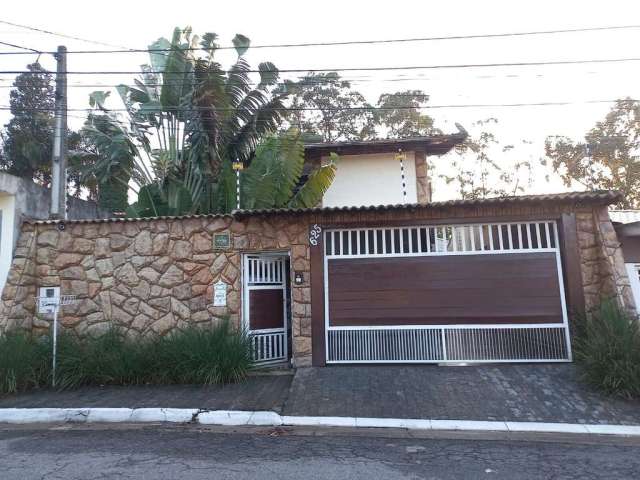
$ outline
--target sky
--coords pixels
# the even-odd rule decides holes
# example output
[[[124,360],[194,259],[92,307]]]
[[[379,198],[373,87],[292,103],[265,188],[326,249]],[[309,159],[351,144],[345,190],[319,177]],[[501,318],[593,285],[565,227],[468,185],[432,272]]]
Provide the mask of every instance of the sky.
[[[489,0],[363,2],[326,0],[321,2],[244,0],[240,2],[200,1],[151,3],[114,0],[107,2],[71,1],[59,2],[24,0],[0,11],[2,20],[128,48],[144,48],[160,36],[170,37],[174,27],[191,26],[195,33],[217,32],[221,44],[228,45],[236,32],[249,36],[254,46],[278,43],[328,42],[487,34],[640,24],[640,2],[611,0],[606,2],[586,0],[493,1]],[[491,117],[498,119],[494,132],[503,145],[519,145],[505,154],[499,149],[492,152],[501,166],[526,159],[535,163],[544,155],[544,139],[549,135],[565,135],[579,140],[597,121],[603,119],[612,104],[579,102],[640,97],[640,62],[623,62],[615,64],[596,64],[458,69],[399,70],[383,72],[346,72],[344,76],[374,104],[381,93],[418,88],[430,95],[428,113],[445,133],[456,131],[455,122],[475,134],[474,122]],[[320,69],[528,62],[640,57],[640,28],[622,30],[478,39],[446,40],[369,45],[250,49],[247,57],[252,66],[267,59],[281,69]],[[109,48],[0,24],[0,41],[49,52],[64,44],[69,50]],[[69,71],[137,71],[140,64],[147,62],[146,54],[71,54],[68,60]],[[69,78],[69,108],[87,108],[90,89],[80,85],[130,83],[133,75],[83,75]],[[546,193],[568,190],[555,175],[547,182],[547,168],[536,165],[533,183],[525,193]],[[38,55],[0,55],[0,70],[21,70]],[[539,102],[578,102],[570,105],[553,106],[434,108],[440,106]],[[456,192],[435,174],[434,200],[456,198]],[[7,106],[12,75],[0,75],[0,106]],[[451,173],[452,154],[432,159],[436,173]],[[46,68],[55,69],[54,57],[46,53],[39,59]],[[217,58],[227,66],[234,58],[233,50],[226,50]],[[78,129],[82,123],[82,113],[74,112],[69,125]],[[6,111],[0,111],[0,125],[10,119]],[[1,51],[16,51],[1,44]]]

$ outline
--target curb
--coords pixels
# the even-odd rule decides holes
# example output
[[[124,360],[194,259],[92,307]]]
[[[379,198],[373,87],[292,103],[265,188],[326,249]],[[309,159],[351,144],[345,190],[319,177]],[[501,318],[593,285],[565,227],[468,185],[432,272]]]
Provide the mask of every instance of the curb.
[[[583,424],[561,423],[453,420],[351,417],[307,416],[282,416],[272,411],[215,410],[164,408],[0,408],[0,424],[71,423],[193,423],[205,425],[236,426],[299,426],[369,428],[396,428],[412,430],[495,432],[556,433],[598,435],[640,436],[640,425]]]

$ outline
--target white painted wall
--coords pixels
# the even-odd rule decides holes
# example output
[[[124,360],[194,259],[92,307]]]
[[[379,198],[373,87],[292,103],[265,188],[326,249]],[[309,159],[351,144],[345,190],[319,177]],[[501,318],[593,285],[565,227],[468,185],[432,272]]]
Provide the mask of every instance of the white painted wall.
[[[16,213],[15,196],[6,194],[0,196],[0,210],[1,214],[0,229],[0,293],[1,293],[6,281],[9,270],[12,262],[14,245],[15,219]]]
[[[626,263],[627,272],[630,282],[636,306],[636,310],[640,313],[640,264],[630,263]]]
[[[395,158],[395,153],[356,155],[348,155],[340,156],[337,165],[337,171],[336,176],[332,184],[325,194],[323,201],[323,206],[328,207],[385,205],[408,203],[417,203],[415,157],[413,152],[406,152],[406,160],[403,161],[404,166],[407,198],[403,198],[400,163]]]

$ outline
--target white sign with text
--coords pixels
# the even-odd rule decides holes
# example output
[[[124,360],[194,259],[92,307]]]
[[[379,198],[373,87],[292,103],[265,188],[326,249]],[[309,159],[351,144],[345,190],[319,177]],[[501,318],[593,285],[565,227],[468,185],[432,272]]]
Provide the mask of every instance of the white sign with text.
[[[224,282],[220,281],[214,284],[213,306],[226,306],[227,286]]]

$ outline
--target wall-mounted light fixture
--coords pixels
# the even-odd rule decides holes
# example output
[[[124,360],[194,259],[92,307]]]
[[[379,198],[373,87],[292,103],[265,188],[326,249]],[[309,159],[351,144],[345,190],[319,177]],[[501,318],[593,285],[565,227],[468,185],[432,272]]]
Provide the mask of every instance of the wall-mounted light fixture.
[[[303,272],[296,271],[295,273],[294,271],[294,284],[297,285],[302,285],[304,282],[304,276]]]

